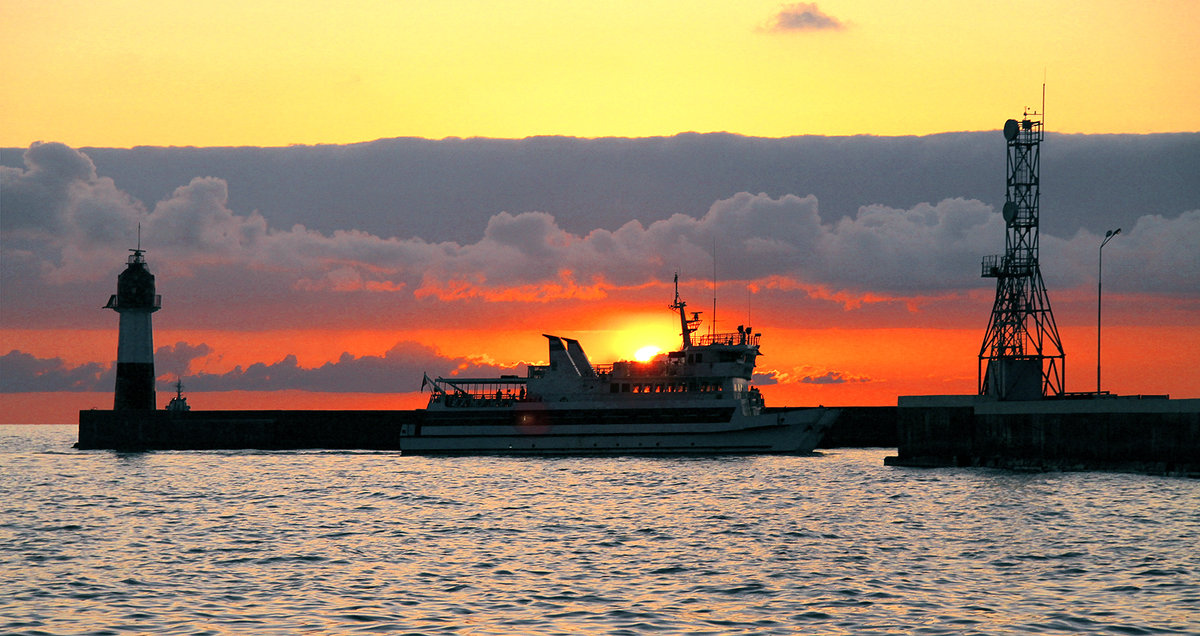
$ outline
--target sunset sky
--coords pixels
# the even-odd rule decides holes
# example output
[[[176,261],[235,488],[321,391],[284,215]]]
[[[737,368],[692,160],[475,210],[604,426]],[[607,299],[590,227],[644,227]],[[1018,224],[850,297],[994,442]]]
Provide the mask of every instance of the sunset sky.
[[[760,382],[770,404],[894,404],[897,394],[971,393],[995,281],[979,277],[979,258],[1003,251],[1004,121],[1040,104],[1045,81],[1048,138],[1043,150],[1042,264],[1067,353],[1067,390],[1095,390],[1097,247],[1106,230],[1123,230],[1104,250],[1104,389],[1200,398],[1200,39],[1200,3],[1185,1],[891,2],[856,0],[819,2],[348,2],[4,1],[0,10],[0,423],[76,422],[78,408],[110,408],[117,315],[102,309],[141,224],[143,246],[165,302],[154,318],[161,404],[170,381],[182,374],[194,408],[374,408],[419,406],[420,373],[491,373],[546,359],[544,332],[578,338],[596,363],[677,342],[669,281],[678,270],[691,307],[712,315],[714,270],[719,331],[750,323],[764,334]]]

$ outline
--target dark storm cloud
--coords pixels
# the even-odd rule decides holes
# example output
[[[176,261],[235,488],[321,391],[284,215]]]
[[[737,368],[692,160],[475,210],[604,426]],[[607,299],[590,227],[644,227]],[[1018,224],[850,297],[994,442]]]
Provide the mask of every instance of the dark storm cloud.
[[[788,31],[839,30],[844,28],[844,24],[837,19],[819,10],[816,3],[794,3],[783,6],[777,14],[772,17],[768,23],[767,30],[780,32]]]

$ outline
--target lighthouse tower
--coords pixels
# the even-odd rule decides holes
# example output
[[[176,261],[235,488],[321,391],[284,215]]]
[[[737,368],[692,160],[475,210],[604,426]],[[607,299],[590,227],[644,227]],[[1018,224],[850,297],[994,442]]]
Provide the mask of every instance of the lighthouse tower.
[[[142,249],[131,249],[126,268],[118,277],[118,293],[111,296],[105,308],[113,309],[120,315],[114,410],[154,410],[156,406],[152,327],[151,314],[161,308],[161,297],[155,293],[155,278],[147,269]]]

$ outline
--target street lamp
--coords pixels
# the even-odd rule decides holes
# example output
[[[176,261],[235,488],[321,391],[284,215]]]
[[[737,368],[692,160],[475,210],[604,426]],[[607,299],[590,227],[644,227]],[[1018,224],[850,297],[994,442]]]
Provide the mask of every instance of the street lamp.
[[[1102,272],[1102,251],[1104,246],[1113,238],[1121,232],[1120,227],[1115,230],[1108,230],[1099,248],[1097,286],[1098,284],[1097,301],[1097,380],[1096,393],[1098,397],[1101,392],[1101,302],[1102,284],[1101,280]]]

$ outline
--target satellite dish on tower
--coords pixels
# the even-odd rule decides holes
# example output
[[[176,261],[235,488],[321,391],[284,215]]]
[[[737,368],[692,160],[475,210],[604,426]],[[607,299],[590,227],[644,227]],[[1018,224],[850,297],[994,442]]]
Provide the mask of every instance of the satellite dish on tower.
[[[1009,141],[1015,140],[1019,131],[1019,123],[1014,119],[1010,119],[1005,122],[1003,130],[1005,138]]]
[[[1003,217],[1007,224],[1011,226],[1016,218],[1017,214],[1017,205],[1011,201],[1007,201],[1004,205],[1002,211]]]

